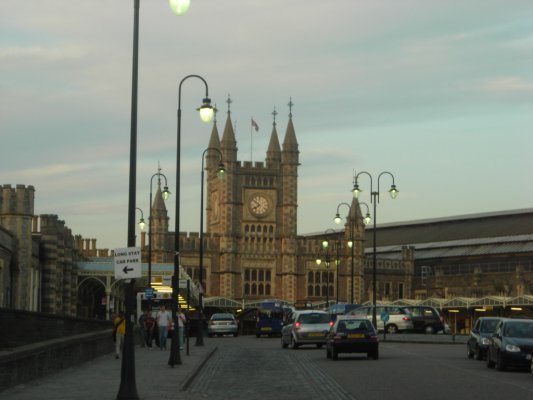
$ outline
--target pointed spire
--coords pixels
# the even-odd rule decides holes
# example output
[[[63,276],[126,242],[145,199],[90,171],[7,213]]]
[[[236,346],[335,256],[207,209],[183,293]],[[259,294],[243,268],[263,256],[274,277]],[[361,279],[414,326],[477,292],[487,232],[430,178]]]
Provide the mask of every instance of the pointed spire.
[[[292,120],[292,108],[294,104],[291,98],[288,104],[290,112],[289,115],[289,121],[287,127],[283,144],[283,152],[299,153],[298,149],[298,145]],[[297,159],[297,154],[296,157]]]
[[[221,144],[220,148],[223,153],[225,162],[237,162],[237,148],[234,130],[232,124],[230,112],[230,106],[232,101],[228,93],[227,105],[228,103],[228,113],[222,137]]]
[[[267,156],[266,161],[268,167],[272,167],[279,164],[281,160],[281,149],[279,141],[278,134],[276,128],[276,122],[275,120],[277,113],[274,106],[273,117],[273,126],[269,144],[267,152]]]
[[[217,120],[216,116],[217,114],[216,104],[215,106],[215,110],[213,126],[210,139],[208,147],[212,147],[216,148],[220,150],[220,144],[219,133],[217,127]]]

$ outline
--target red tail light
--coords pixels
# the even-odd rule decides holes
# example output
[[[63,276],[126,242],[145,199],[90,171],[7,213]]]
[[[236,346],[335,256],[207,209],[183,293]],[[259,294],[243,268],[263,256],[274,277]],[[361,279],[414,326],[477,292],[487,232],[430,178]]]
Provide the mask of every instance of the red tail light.
[[[330,320],[329,325],[331,328],[334,324],[334,322],[332,321],[331,322]]]
[[[405,321],[410,321],[411,319],[412,318],[408,316],[404,316],[402,319]]]
[[[295,324],[295,328],[298,328],[296,329],[300,328],[301,324],[300,322],[296,322]]]

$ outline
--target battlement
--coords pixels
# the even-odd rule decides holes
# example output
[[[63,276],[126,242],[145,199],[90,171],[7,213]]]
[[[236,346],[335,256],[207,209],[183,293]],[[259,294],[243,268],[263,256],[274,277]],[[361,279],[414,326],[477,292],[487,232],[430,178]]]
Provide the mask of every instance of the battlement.
[[[34,195],[35,191],[34,187],[30,185],[28,186],[17,184],[15,188],[9,184],[5,184],[1,187],[0,198],[0,215],[10,215],[29,216],[33,216],[34,212]]]
[[[265,169],[265,163],[262,161],[253,162],[249,161],[244,161],[239,164],[245,169],[255,168],[258,169]]]

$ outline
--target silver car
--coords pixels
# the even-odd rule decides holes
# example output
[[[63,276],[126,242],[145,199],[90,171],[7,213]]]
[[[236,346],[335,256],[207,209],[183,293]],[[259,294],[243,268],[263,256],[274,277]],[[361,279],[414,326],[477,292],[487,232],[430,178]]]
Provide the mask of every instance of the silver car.
[[[332,325],[331,318],[328,312],[316,310],[301,310],[292,313],[282,329],[281,342],[282,348],[287,348],[290,344],[293,349],[297,349],[299,346],[309,344],[315,345],[319,348],[323,346],[326,342],[326,337]]]
[[[387,333],[395,333],[408,331],[412,331],[414,327],[411,314],[408,307],[400,306],[376,306],[376,318],[377,328],[380,332],[386,330]],[[373,316],[373,306],[363,306],[349,312],[348,314],[360,317],[365,317],[371,321]]]
[[[221,336],[225,334],[231,334],[236,337],[238,336],[238,322],[233,314],[229,313],[214,313],[211,317],[208,323],[208,336],[213,337],[214,335]]]

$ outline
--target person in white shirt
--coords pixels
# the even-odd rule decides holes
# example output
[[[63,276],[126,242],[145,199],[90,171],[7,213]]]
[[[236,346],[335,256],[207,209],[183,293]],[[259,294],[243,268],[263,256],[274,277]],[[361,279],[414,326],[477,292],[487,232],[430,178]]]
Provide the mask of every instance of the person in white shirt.
[[[166,340],[168,332],[168,329],[172,322],[171,315],[166,309],[164,305],[161,305],[160,309],[156,316],[156,320],[158,328],[159,338],[159,345],[161,350],[166,349]]]

